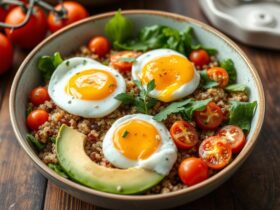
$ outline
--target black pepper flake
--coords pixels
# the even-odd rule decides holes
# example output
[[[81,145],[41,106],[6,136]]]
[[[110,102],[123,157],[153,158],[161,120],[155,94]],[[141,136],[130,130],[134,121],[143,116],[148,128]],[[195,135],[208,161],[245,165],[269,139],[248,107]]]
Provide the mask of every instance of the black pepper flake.
[[[70,100],[69,99],[68,104],[71,104],[73,102]]]

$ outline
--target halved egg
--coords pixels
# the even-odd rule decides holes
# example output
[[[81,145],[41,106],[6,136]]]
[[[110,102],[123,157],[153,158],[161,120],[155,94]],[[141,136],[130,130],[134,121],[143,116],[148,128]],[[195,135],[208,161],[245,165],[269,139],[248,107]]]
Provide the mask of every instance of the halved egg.
[[[151,170],[163,175],[167,175],[175,162],[177,157],[177,150],[166,127],[161,123],[154,120],[152,116],[143,114],[134,114],[125,116],[115,121],[106,134],[103,143],[103,152],[106,159],[115,166],[121,168],[139,167]]]
[[[121,74],[115,70],[107,66],[105,66],[92,59],[79,57],[75,57],[67,60],[60,64],[52,75],[48,88],[48,92],[54,103],[71,114],[89,118],[96,118],[105,116],[117,109],[121,102],[113,98],[118,94],[126,91],[126,86],[125,81]]]
[[[164,102],[168,102],[176,100],[184,97],[193,93],[198,86],[200,81],[200,75],[196,70],[193,64],[183,55],[175,51],[168,49],[156,49],[143,54],[137,58],[132,68],[132,78],[135,80],[139,80],[145,87],[150,81],[155,80],[155,89],[150,92],[150,97],[155,98]]]

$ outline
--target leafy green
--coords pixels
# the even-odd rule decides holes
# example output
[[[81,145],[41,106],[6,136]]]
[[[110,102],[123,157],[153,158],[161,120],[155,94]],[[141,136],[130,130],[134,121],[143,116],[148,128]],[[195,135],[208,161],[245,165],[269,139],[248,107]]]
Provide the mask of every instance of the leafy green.
[[[226,70],[229,76],[229,84],[233,84],[236,83],[237,75],[237,74],[233,61],[230,59],[227,59],[220,61],[220,66]]]
[[[41,56],[38,61],[38,65],[37,63],[38,68],[42,75],[44,80],[47,81],[49,81],[53,73],[59,64],[63,62],[63,60],[59,52],[55,52],[53,56]]]
[[[170,104],[170,105],[166,107],[157,114],[155,115],[153,119],[160,121],[165,120],[168,116],[169,115],[175,113],[180,113],[184,119],[189,120],[191,120],[194,111],[199,110],[199,111],[204,110],[206,106],[212,99],[208,99],[204,100],[196,101],[192,99],[186,99],[186,100],[178,102],[174,102]]]
[[[252,118],[253,118],[257,106],[257,102],[256,101],[252,102],[245,102],[231,101],[230,103],[231,105],[229,119],[229,124],[239,126],[239,127],[247,132],[250,130]]]
[[[146,51],[151,49],[164,48],[172,49],[181,53],[187,55],[193,50],[202,48],[206,50],[211,55],[216,54],[217,50],[209,48],[205,48],[204,46],[197,44],[193,44],[196,43],[192,27],[187,28],[184,30],[180,31],[176,29],[167,26],[161,25],[151,25],[153,26],[148,26],[141,29],[136,39],[131,40],[123,42],[114,42],[114,48],[118,50],[127,50]]]
[[[173,113],[177,113],[185,109],[185,105],[190,103],[192,99],[186,99],[186,100],[178,102],[174,102],[170,104],[170,105],[166,107],[153,117],[154,120],[159,121],[165,120],[168,116],[169,115]]]
[[[226,91],[231,92],[248,92],[248,87],[246,85],[242,84],[232,84],[234,85],[230,85],[225,88]]]
[[[28,142],[31,142],[29,143],[33,145],[37,148],[35,149],[38,149],[39,151],[42,150],[45,146],[46,145],[40,142],[31,134],[27,134],[27,135],[26,137]]]
[[[156,104],[157,100],[148,96],[151,91],[155,88],[155,81],[153,80],[149,82],[145,88],[140,81],[136,80],[132,81],[135,83],[138,88],[139,88],[140,92],[138,96],[135,96],[130,93],[121,93],[114,97],[116,99],[126,104],[134,105],[136,107],[137,111],[147,114],[149,109],[151,109]]]
[[[201,111],[205,110],[205,108],[209,102],[211,102],[212,99],[211,98],[209,99],[197,101],[192,100],[189,104],[186,105],[185,109],[181,111],[181,113],[182,117],[186,120],[191,120],[193,115],[194,111]]]
[[[49,163],[48,166],[50,168],[56,172],[56,173],[65,178],[69,178],[67,174],[65,173],[63,169],[59,164],[55,164]]]
[[[213,80],[208,77],[207,70],[204,70],[199,72],[201,77],[203,81],[202,84],[202,88],[207,89],[211,88],[216,87],[219,85],[216,81]]]
[[[112,41],[117,43],[121,43],[127,39],[130,38],[133,33],[133,24],[130,20],[123,16],[122,15],[120,10],[116,12],[115,16],[108,21],[105,26],[105,33]]]

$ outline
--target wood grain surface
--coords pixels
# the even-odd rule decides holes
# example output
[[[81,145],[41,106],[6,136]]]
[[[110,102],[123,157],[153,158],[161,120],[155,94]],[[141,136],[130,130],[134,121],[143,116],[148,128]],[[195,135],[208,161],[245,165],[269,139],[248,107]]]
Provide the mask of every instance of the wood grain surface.
[[[280,210],[280,158],[279,154],[280,148],[280,90],[280,51],[265,50],[246,46],[237,42],[256,66],[262,80],[264,86],[266,99],[266,112],[264,125],[256,147],[251,155],[238,171],[227,182],[211,193],[200,199],[180,207],[173,209],[197,210]],[[0,126],[0,210],[35,210],[39,209],[52,210],[105,210],[102,208],[93,206],[70,196],[48,181],[37,171],[31,161],[18,144],[12,130],[8,112],[8,101],[10,88],[13,77],[18,67],[27,53],[17,50],[14,63],[14,67],[11,72],[0,77],[0,117],[1,121]],[[92,14],[96,14],[107,11],[117,10],[118,8],[127,9],[151,9],[169,11],[195,18],[204,22],[209,23],[200,9],[196,0],[130,0],[122,3],[101,8],[94,8],[90,9]]]

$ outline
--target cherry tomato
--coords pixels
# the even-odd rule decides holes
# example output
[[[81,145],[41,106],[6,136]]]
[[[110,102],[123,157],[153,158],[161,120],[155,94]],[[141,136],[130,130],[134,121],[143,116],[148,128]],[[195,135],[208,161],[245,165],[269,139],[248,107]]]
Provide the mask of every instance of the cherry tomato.
[[[188,186],[191,186],[203,181],[207,179],[208,177],[208,166],[199,158],[191,157],[182,161],[178,169],[178,173],[180,178],[182,182]]]
[[[43,124],[47,121],[48,121],[48,113],[46,111],[42,110],[36,110],[32,111],[28,116],[27,119],[27,123],[28,127],[32,130],[36,130],[37,129]]]
[[[233,153],[237,153],[241,151],[244,146],[246,142],[246,139],[244,134],[242,130],[242,129],[237,126],[232,125],[228,125],[228,126],[223,127],[218,133],[219,136],[223,137],[230,143],[232,150]]]
[[[232,155],[231,145],[223,138],[219,136],[213,136],[206,139],[200,144],[199,151],[199,155],[200,157],[210,168],[218,170],[223,168],[230,162]]]
[[[31,102],[35,105],[39,105],[44,103],[46,101],[50,100],[49,93],[48,95],[48,90],[44,87],[38,87],[34,89],[33,89],[31,93],[30,98]]]
[[[0,75],[5,72],[9,69],[11,68],[13,60],[13,49],[12,45],[6,36],[1,33],[0,34],[0,60],[1,58],[0,65]]]
[[[222,122],[224,118],[223,112],[222,111],[220,107],[213,102],[210,102],[203,111],[195,111],[194,114],[194,118],[198,126],[203,129],[214,129],[218,127]]]
[[[208,69],[207,72],[209,78],[215,81],[219,84],[219,87],[223,88],[227,86],[229,81],[229,76],[227,72],[224,68],[218,67],[215,67]]]
[[[197,50],[192,51],[189,57],[190,61],[192,61],[195,65],[196,66],[203,67],[204,65],[208,65],[210,63],[210,59],[208,54],[205,50],[201,49]]]
[[[66,17],[60,17],[52,12],[49,13],[48,20],[48,24],[50,31],[54,32],[70,24],[85,18],[89,16],[89,15],[86,9],[82,5],[77,2],[73,1],[66,1],[62,3],[64,7],[67,12]],[[57,10],[61,10],[61,3],[54,8]]]
[[[110,59],[112,66],[116,69],[117,69],[122,72],[126,72],[131,71],[131,70],[133,63],[133,59],[137,58],[139,55],[139,53],[132,51],[121,51],[123,52],[118,52],[113,54]],[[132,61],[131,62],[126,61],[122,61],[122,59],[132,59]]]
[[[44,12],[40,7],[34,6],[33,11],[33,13],[30,18],[27,24],[24,26],[18,29],[13,30],[11,29],[6,28],[5,31],[7,35],[13,43],[14,43],[23,48],[30,49],[36,46],[39,42],[43,40],[46,34],[47,30],[47,25],[46,16]],[[21,7],[16,7],[10,11],[7,16],[5,20],[6,23],[9,24],[13,25],[17,25],[23,22],[26,17],[26,15]]]
[[[171,135],[174,142],[179,149],[187,149],[191,148],[197,144],[198,142],[198,135],[194,127],[189,123],[185,121],[177,121],[171,126],[170,131]]]
[[[96,36],[91,39],[88,46],[91,52],[95,53],[96,54],[100,57],[104,57],[108,52],[109,54],[110,48],[110,43],[107,38],[106,38],[102,36]]]

